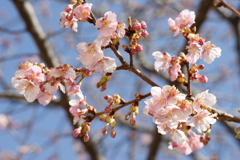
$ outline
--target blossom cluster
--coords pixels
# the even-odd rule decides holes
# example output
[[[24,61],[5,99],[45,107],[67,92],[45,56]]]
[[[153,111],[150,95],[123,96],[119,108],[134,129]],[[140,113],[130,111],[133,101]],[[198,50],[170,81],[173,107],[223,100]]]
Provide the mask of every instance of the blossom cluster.
[[[76,85],[74,84],[76,76],[75,70],[70,66],[68,65],[64,65],[54,68],[50,69],[44,66],[44,64],[40,63],[33,64],[29,62],[26,62],[19,65],[19,70],[15,72],[15,77],[12,78],[12,84],[14,88],[16,88],[18,93],[23,94],[26,99],[28,102],[32,102],[36,99],[38,99],[38,102],[44,106],[50,103],[51,100],[56,99],[55,93],[60,89],[64,94],[65,92],[65,88],[62,83],[63,81],[66,86],[69,86],[68,95],[72,95],[73,93],[79,95],[81,95],[80,85]]]
[[[145,101],[146,105],[143,112],[145,114],[153,116],[153,123],[157,124],[158,132],[161,134],[165,134],[170,133],[171,137],[170,147],[175,149],[186,154],[189,154],[193,151],[202,148],[206,142],[206,137],[198,135],[190,128],[195,127],[198,133],[207,132],[216,121],[217,120],[212,117],[216,116],[204,109],[204,108],[213,106],[216,102],[216,97],[212,94],[208,93],[208,90],[197,95],[193,101],[186,99],[186,95],[182,94],[177,90],[175,86],[169,86],[167,85],[161,88],[159,87],[151,87],[151,94],[153,97],[148,99]]]
[[[190,28],[194,22],[195,16],[195,12],[187,10],[183,10],[175,20],[175,21],[170,18],[169,17],[168,21],[170,28],[170,30],[174,32],[175,37],[181,30],[184,37],[188,40],[188,44],[186,47],[188,54],[181,52],[179,57],[171,56],[167,53],[163,53],[159,51],[157,51],[152,54],[156,60],[154,64],[156,71],[163,70],[168,70],[171,82],[177,80],[182,83],[185,83],[185,77],[181,70],[181,64],[187,63],[189,64],[193,64],[189,72],[191,74],[190,79],[196,81],[203,83],[207,83],[207,77],[199,74],[199,71],[203,69],[204,65],[197,66],[196,63],[199,59],[203,59],[207,63],[209,64],[213,62],[215,58],[221,57],[221,49],[210,43],[210,41],[207,42],[197,34],[195,33],[195,29],[190,30]]]

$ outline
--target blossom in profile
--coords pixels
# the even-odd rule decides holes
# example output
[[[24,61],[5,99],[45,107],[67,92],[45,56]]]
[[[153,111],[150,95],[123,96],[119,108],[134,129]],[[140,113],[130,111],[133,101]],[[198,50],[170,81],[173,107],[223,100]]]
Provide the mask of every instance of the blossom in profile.
[[[105,71],[106,72],[110,72],[110,73],[114,72],[117,67],[116,62],[115,64],[115,59],[110,57],[103,57],[101,60],[94,64],[94,63],[89,66],[89,69],[92,70],[93,70],[98,73],[101,73]]]
[[[215,60],[213,59],[217,58],[221,56],[221,50],[222,52],[221,48],[214,46],[216,45],[210,44],[210,41],[209,41],[205,43],[204,43],[202,47],[202,50],[200,54],[200,58],[203,59],[204,59],[205,62],[209,64],[210,64]]]
[[[207,90],[203,92],[196,95],[193,103],[193,107],[196,112],[197,110],[197,112],[202,110],[201,107],[202,106],[209,106],[209,107],[213,106],[216,102],[216,97],[212,94],[207,92],[209,91]]]
[[[43,92],[41,90],[37,97],[39,103],[43,105],[44,106],[48,105],[49,104],[51,100],[56,99],[56,96],[53,95],[46,92]]]
[[[98,39],[97,40],[96,38],[92,44],[88,44],[84,42],[79,43],[77,46],[77,51],[81,53],[76,59],[82,63],[82,64],[86,65],[90,65],[95,63],[99,61],[103,58],[103,51],[101,49],[101,44]]]
[[[66,6],[64,11],[60,13],[61,18],[60,19],[60,23],[58,23],[62,26],[61,27],[65,28],[69,28],[74,31],[77,32],[77,26],[78,28],[77,19],[73,16],[72,12],[73,6],[74,5],[70,4]]]
[[[175,81],[178,77],[179,73],[182,73],[180,64],[177,64],[171,67],[169,67],[168,71],[170,78],[171,81]]]
[[[62,77],[66,79],[69,78],[73,80],[76,78],[76,74],[74,70],[70,66],[66,65],[62,65],[62,66],[57,67],[51,70],[50,73],[52,76],[57,77]]]
[[[92,4],[90,3],[85,3],[81,5],[78,5],[73,11],[73,13],[77,20],[83,21],[87,20],[91,12],[91,10]]]
[[[206,110],[202,110],[198,112],[197,115],[193,116],[191,120],[189,120],[186,124],[189,126],[195,127],[199,133],[201,133],[207,131],[207,129],[209,129],[211,124],[214,124],[216,121],[216,119],[210,116],[211,113]]]
[[[174,32],[174,37],[178,35],[180,31],[180,28],[177,26],[175,21],[171,18],[169,18],[168,21],[168,25],[170,26],[170,30]]]
[[[123,38],[125,34],[125,30],[126,26],[125,23],[121,22],[118,22],[117,29],[116,28],[117,34],[117,35],[119,38]]]
[[[186,8],[185,10],[181,11],[178,17],[174,20],[171,18],[168,19],[168,25],[170,26],[170,30],[174,32],[174,36],[178,35],[181,29],[186,28],[190,28],[195,22],[195,12],[187,10]]]

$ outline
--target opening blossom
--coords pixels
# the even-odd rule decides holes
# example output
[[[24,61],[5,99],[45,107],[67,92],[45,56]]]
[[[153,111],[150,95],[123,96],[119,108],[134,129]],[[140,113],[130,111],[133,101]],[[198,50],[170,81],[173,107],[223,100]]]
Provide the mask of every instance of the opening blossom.
[[[79,43],[77,46],[77,51],[81,53],[76,59],[80,61],[81,63],[85,65],[89,65],[94,64],[101,60],[103,57],[103,51],[101,49],[101,44],[98,39],[97,40],[96,38],[92,44],[88,44],[84,42]]]
[[[192,11],[190,11],[186,9],[182,11],[181,11],[179,15],[175,20],[175,22],[173,19],[169,18],[168,21],[168,25],[170,26],[170,30],[174,32],[174,36],[178,35],[181,29],[186,28],[190,28],[193,23],[195,23],[195,13]]]
[[[169,68],[171,60],[171,56],[167,53],[162,53],[158,51],[157,51],[152,54],[156,60],[154,64],[155,70],[159,71],[160,70],[167,70]]]
[[[81,5],[78,5],[73,11],[73,13],[77,20],[83,21],[87,20],[91,12],[91,10],[92,4],[90,3],[85,3]]]

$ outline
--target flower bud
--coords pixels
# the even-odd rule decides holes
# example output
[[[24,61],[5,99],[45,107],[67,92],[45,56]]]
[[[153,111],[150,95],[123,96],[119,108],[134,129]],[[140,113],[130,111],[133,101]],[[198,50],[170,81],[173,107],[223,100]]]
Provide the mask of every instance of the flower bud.
[[[133,23],[132,28],[135,30],[140,30],[141,28],[141,23],[135,23],[134,21],[134,25]]]
[[[102,134],[107,134],[108,133],[108,129],[109,123],[107,123],[102,130]]]
[[[80,125],[79,127],[74,129],[73,134],[74,137],[78,137],[81,133],[82,127]]]
[[[114,138],[116,137],[116,133],[115,128],[112,128],[110,135],[113,139]]]
[[[200,83],[207,83],[208,79],[207,77],[203,75],[203,77],[202,75],[199,79]]]
[[[83,140],[85,141],[83,142],[88,142],[89,141],[89,137],[88,133],[85,133],[84,136]]]
[[[139,52],[141,52],[143,49],[142,45],[139,45],[139,43],[136,47],[136,51]]]
[[[142,21],[140,22],[141,26],[142,29],[146,29],[147,27],[146,22],[144,21]]]
[[[143,30],[141,34],[142,37],[147,38],[149,35],[149,33],[145,30]]]
[[[129,113],[125,115],[125,120],[129,120],[131,113],[130,111]]]

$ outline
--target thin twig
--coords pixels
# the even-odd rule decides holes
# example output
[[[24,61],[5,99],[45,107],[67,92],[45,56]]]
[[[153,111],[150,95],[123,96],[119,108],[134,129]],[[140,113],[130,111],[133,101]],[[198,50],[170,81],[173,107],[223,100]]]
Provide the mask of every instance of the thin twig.
[[[240,12],[239,12],[228,4],[222,0],[220,0],[220,1],[215,3],[216,4],[217,3],[218,5],[214,5],[218,7],[219,6],[224,6],[224,7],[229,9],[230,10],[236,15],[239,17],[240,17]]]

